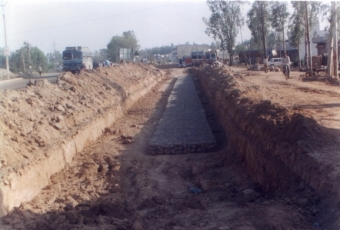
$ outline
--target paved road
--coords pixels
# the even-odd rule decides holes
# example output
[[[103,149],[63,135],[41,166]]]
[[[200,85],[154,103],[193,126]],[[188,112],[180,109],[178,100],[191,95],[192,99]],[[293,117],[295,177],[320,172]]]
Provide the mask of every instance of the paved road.
[[[214,148],[216,144],[214,137],[207,122],[205,112],[199,99],[191,76],[184,76],[178,78],[170,95],[168,101],[168,103],[162,118],[159,123],[149,143],[149,154],[175,154],[201,152],[206,152]]]
[[[15,90],[21,89],[26,87],[28,82],[29,82],[29,79],[17,78],[18,79],[14,79],[8,80],[0,81],[0,90],[10,89]],[[33,80],[42,79],[47,79],[49,82],[54,83],[56,82],[57,78],[57,76],[61,73],[47,73],[42,76],[35,76],[34,75]]]

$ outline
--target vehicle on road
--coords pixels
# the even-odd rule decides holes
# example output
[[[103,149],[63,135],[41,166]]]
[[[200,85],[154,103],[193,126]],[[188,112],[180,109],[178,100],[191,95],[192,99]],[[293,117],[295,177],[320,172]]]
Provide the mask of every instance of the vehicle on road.
[[[267,66],[268,65],[270,67],[278,67],[282,66],[282,59],[280,58],[271,58],[268,62]]]
[[[215,51],[209,51],[205,53],[205,58],[206,62],[210,64],[215,62],[217,60],[217,56]]]
[[[73,73],[80,72],[80,70],[84,68],[89,69],[93,69],[93,65],[92,52],[90,51],[88,47],[78,46],[74,46],[76,47],[66,47],[65,51],[63,51],[63,55],[62,57],[64,61],[63,64],[63,71],[70,71]]]
[[[192,65],[192,61],[191,57],[182,57],[184,58],[180,58],[178,61],[178,66],[179,68],[184,67],[182,68],[189,67]]]
[[[205,62],[205,58],[204,51],[194,51],[196,52],[191,52],[192,65],[194,66],[198,66],[203,64]]]
[[[277,57],[273,58],[275,57],[272,58],[269,60],[267,65],[269,66],[267,67],[281,67],[282,65],[282,58],[275,58]],[[291,65],[294,63],[290,62],[290,66]]]

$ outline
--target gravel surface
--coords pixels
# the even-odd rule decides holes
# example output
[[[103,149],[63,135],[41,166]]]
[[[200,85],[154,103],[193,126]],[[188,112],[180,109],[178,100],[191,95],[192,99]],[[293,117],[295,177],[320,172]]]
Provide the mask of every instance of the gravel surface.
[[[185,153],[206,152],[214,148],[216,144],[213,135],[206,119],[205,113],[197,94],[195,86],[191,76],[179,76],[169,97],[167,106],[162,118],[159,123],[157,129],[153,135],[149,145],[150,154],[178,154]]]

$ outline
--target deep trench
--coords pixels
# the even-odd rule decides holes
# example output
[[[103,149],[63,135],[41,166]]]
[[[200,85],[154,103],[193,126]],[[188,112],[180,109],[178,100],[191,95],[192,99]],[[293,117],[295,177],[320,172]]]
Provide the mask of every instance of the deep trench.
[[[301,178],[291,172],[287,172],[295,179],[289,181],[292,183],[282,188],[276,188],[268,190],[265,186],[260,184],[255,180],[253,180],[257,187],[257,191],[261,193],[267,199],[279,198],[288,201],[287,204],[294,206],[298,209],[302,209],[301,213],[312,223],[311,229],[332,229],[337,221],[337,216],[336,212],[331,211],[331,207],[335,208],[331,200],[327,199],[327,195],[318,193]],[[240,167],[243,167],[246,173],[252,179],[252,173],[247,167],[245,161],[250,160],[243,156],[247,155],[241,151],[245,149],[238,149],[231,146],[228,140],[228,135],[235,135],[225,128],[226,121],[222,121],[222,117],[218,115],[224,112],[220,110],[217,111],[212,102],[213,99],[207,94],[207,87],[203,87],[204,81],[199,79],[195,74],[191,74],[193,78],[198,95],[205,111],[208,122],[218,144],[216,151],[225,151],[230,153],[228,154],[234,154],[234,163]],[[268,161],[265,163],[280,165],[281,163],[274,160],[269,157]],[[232,117],[228,118],[232,121]]]

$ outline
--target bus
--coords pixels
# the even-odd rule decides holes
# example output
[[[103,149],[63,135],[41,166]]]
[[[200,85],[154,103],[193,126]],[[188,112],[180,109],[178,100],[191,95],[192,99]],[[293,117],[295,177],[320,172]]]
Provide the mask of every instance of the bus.
[[[74,46],[76,47],[66,47],[65,51],[63,51],[63,56],[62,54],[63,62],[63,71],[70,71],[73,73],[79,72],[82,68],[91,69],[93,69],[93,62],[92,53],[89,49],[88,47],[78,46]]]

